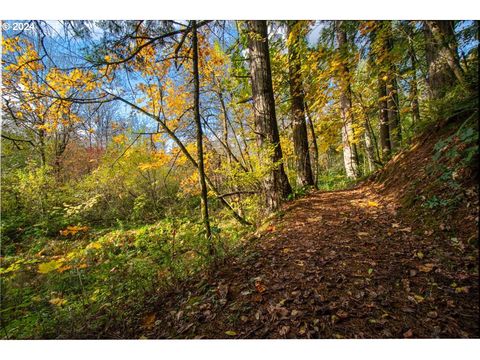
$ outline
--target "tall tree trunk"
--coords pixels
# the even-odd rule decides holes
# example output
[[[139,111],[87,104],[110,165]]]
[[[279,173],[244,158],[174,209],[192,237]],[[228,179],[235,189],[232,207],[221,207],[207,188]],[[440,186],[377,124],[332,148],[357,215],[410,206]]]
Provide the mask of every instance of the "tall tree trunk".
[[[200,113],[200,104],[199,93],[200,95],[199,74],[198,48],[197,29],[197,25],[194,19],[192,23],[193,72],[194,79],[194,116],[196,127],[197,158],[199,179],[201,190],[201,211],[207,239],[208,243],[209,254],[214,256],[215,252],[212,240],[208,206],[208,191],[205,176],[203,145],[203,134]]]
[[[304,104],[305,103],[301,68],[301,61],[299,52],[300,40],[299,28],[300,22],[295,21],[287,21],[288,66],[289,68],[289,80],[291,100],[291,106],[293,129],[293,139],[296,165],[297,183],[302,186],[314,185],[314,181],[312,171],[310,158]]]
[[[418,84],[416,70],[417,72],[416,59],[415,55],[412,49],[410,52],[410,57],[412,69],[412,78],[410,82],[410,97],[412,116],[412,125],[416,126],[420,121],[420,110],[418,96]]]
[[[319,151],[316,137],[316,133],[314,127],[313,121],[308,107],[308,103],[306,101],[305,103],[305,110],[311,136],[313,148],[313,168],[314,186],[318,189],[319,164]]]
[[[376,25],[370,33],[370,54],[369,61],[372,67],[377,70],[377,85],[378,97],[379,119],[379,130],[380,144],[382,155],[382,160],[384,161],[389,159],[391,155],[391,148],[389,124],[387,94],[387,83],[386,85],[388,67],[385,66],[385,55],[386,50],[385,37],[385,33],[383,24],[381,21],[376,23]]]
[[[372,138],[373,138],[369,124],[369,120],[367,119],[366,118],[364,125],[365,128],[364,135],[365,150],[368,162],[369,167],[369,171],[374,171],[376,168],[375,155],[374,144]]]
[[[426,45],[426,58],[428,69],[428,75],[427,82],[431,99],[438,99],[444,96],[449,87],[453,86],[456,80],[465,88],[467,87],[464,76],[463,69],[461,68],[457,50],[457,45],[454,32],[454,21],[449,20],[443,21],[425,21],[424,29]]]
[[[338,81],[340,89],[340,100],[342,124],[342,131],[343,155],[345,168],[347,177],[355,179],[359,176],[358,167],[358,156],[356,152],[356,148],[352,142],[354,137],[353,130],[353,122],[349,70],[346,62],[347,58],[347,38],[346,33],[342,28],[343,21],[335,21],[336,34],[338,45],[338,50],[340,61],[340,73],[338,77]]]
[[[386,83],[384,79],[386,75],[384,73],[380,72],[378,80],[379,115],[380,131],[380,143],[382,151],[382,160],[387,160],[390,158],[391,152],[390,134],[389,127],[388,109]]]
[[[401,132],[401,124],[398,94],[398,89],[396,73],[396,66],[393,58],[393,54],[392,21],[382,21],[382,42],[384,54],[384,62],[383,66],[386,71],[387,81],[386,79],[387,95],[387,101],[391,149],[394,150],[401,144],[402,137]]]
[[[354,93],[352,92],[353,97],[357,99],[358,102],[361,107],[364,118],[364,137],[365,151],[370,171],[376,170],[377,164],[377,160],[375,157],[376,153],[378,155],[378,149],[377,143],[374,132],[372,130],[370,122],[368,110],[364,104],[361,94]],[[378,160],[380,157],[378,156]]]
[[[409,39],[408,54],[410,61],[411,65],[412,77],[409,84],[410,86],[410,90],[409,97],[412,115],[412,125],[415,126],[420,122],[420,112],[418,92],[417,69],[417,59],[413,43],[413,39],[414,33],[413,26],[407,21],[406,28]]]
[[[388,98],[387,100],[389,128],[391,143],[392,150],[396,149],[401,145],[402,137],[398,95],[398,88],[396,78],[393,71],[391,71],[388,76],[387,83],[387,94]]]
[[[274,98],[272,82],[268,43],[267,24],[265,20],[247,20],[248,38],[248,42],[250,57],[250,72],[252,88],[253,102],[253,107],[257,144],[261,150],[266,150],[273,146],[273,152],[269,152],[269,157],[262,160],[270,169],[265,178],[264,183],[265,198],[267,208],[271,211],[278,209],[281,203],[292,191],[291,187],[284,169],[282,150],[280,144],[279,132],[276,118]]]

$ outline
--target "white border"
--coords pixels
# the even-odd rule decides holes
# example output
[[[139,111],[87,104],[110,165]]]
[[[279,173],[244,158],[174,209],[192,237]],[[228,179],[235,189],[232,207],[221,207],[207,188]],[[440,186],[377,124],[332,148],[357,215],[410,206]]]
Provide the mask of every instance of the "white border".
[[[62,358],[71,360],[100,359],[153,359],[157,360],[166,359],[181,359],[197,360],[201,359],[242,360],[260,359],[265,360],[273,359],[277,360],[316,359],[394,360],[431,359],[439,360],[470,359],[480,352],[480,340],[476,339],[467,340],[463,339],[455,340],[413,340],[254,340],[189,340],[165,341],[159,340],[115,341],[0,341],[0,350],[5,359],[24,359],[47,360]]]
[[[118,0],[103,1],[97,0],[68,1],[64,0],[23,0],[15,1],[3,0],[1,7],[0,18],[5,20],[32,19],[54,20],[65,19],[247,19],[312,19],[319,20],[342,19],[440,19],[471,20],[480,18],[480,7],[477,0],[402,0],[398,1],[378,0],[245,0],[181,0],[177,1],[163,0],[137,0],[129,2]]]

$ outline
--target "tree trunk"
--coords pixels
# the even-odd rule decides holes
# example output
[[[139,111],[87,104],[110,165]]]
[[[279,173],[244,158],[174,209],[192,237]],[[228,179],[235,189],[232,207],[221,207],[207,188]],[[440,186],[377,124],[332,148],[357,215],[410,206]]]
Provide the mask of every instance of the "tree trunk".
[[[364,135],[365,150],[368,162],[369,167],[369,171],[374,171],[376,168],[375,157],[375,153],[373,141],[368,119],[366,119],[364,125],[365,128]]]
[[[384,78],[385,77],[384,73],[380,72],[378,82],[379,113],[380,133],[380,143],[382,151],[382,160],[387,160],[390,158],[391,152],[390,134],[389,127],[387,97],[386,84]]]
[[[310,113],[309,110],[307,102],[305,102],[305,109],[312,141],[313,149],[313,169],[314,185],[318,190],[319,163],[319,151],[313,121]]]
[[[460,65],[457,50],[457,46],[454,31],[454,21],[450,20],[444,21],[425,21],[424,29],[426,44],[426,58],[428,69],[428,75],[427,82],[431,99],[439,99],[443,97],[448,89],[454,85],[456,79],[465,88],[467,87],[464,76],[463,70]]]
[[[273,211],[277,210],[282,202],[292,191],[291,187],[284,169],[282,150],[280,144],[280,140],[276,117],[271,72],[268,43],[267,24],[265,20],[247,20],[248,38],[248,42],[250,57],[250,72],[252,88],[253,102],[253,109],[257,142],[258,145],[261,150],[266,150],[273,146],[273,151],[269,151],[269,157],[261,159],[269,169],[264,181],[264,186],[266,205],[268,210]]]
[[[420,119],[419,99],[418,94],[417,68],[417,58],[415,53],[415,49],[413,45],[413,37],[414,35],[412,26],[409,21],[406,26],[408,37],[409,35],[409,42],[408,53],[411,65],[412,77],[410,81],[410,94],[409,98],[411,107],[412,117],[412,125],[415,126],[419,123]]]
[[[420,113],[418,95],[418,90],[417,73],[416,75],[417,68],[416,63],[416,59],[413,49],[410,53],[411,64],[412,68],[412,78],[410,82],[410,97],[412,116],[412,125],[416,126],[420,121]]]
[[[213,256],[215,252],[212,240],[208,207],[208,193],[205,175],[203,148],[203,134],[200,114],[199,93],[200,95],[199,75],[198,46],[196,20],[192,20],[192,25],[193,70],[194,82],[194,116],[196,127],[197,158],[199,179],[201,190],[201,211],[207,239],[208,243],[209,254]]]
[[[300,40],[299,29],[299,21],[287,21],[288,64],[289,70],[289,80],[291,100],[291,105],[293,132],[293,139],[296,165],[297,183],[301,186],[314,185],[314,181],[312,171],[310,158],[306,124],[304,104],[305,103],[301,70],[301,61],[299,51]]]
[[[387,100],[389,128],[391,143],[392,150],[397,149],[401,145],[402,137],[401,127],[399,106],[398,99],[398,90],[396,78],[393,71],[391,71],[388,76],[387,83],[387,94],[388,98]]]
[[[382,26],[383,30],[382,39],[383,50],[385,54],[383,67],[386,71],[387,81],[386,79],[388,116],[391,148],[393,151],[400,146],[402,138],[401,131],[401,126],[400,111],[398,95],[398,88],[396,74],[396,67],[392,52],[393,50],[392,25],[391,21],[382,21]]]
[[[340,61],[340,73],[338,77],[338,81],[340,89],[340,100],[342,124],[342,131],[343,155],[345,168],[347,177],[354,179],[359,176],[358,167],[358,157],[356,153],[356,148],[352,142],[353,140],[353,121],[349,72],[348,66],[346,62],[347,40],[346,32],[342,28],[342,21],[335,21],[336,34],[338,45],[338,50]]]

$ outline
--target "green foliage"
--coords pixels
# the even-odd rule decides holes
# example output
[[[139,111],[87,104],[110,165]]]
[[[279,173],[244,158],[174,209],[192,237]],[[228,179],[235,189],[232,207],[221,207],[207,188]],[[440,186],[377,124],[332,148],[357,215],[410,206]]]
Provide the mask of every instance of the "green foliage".
[[[298,187],[293,189],[291,194],[288,196],[288,200],[290,201],[304,196],[314,187],[311,186],[305,186],[301,187]]]
[[[462,183],[468,180],[472,171],[478,171],[478,142],[479,136],[477,126],[472,123],[472,115],[461,125],[455,133],[445,138],[440,140],[435,144],[432,159],[432,163],[427,166],[427,172],[434,178],[434,182],[447,190],[444,196],[438,196],[435,194],[423,202],[422,206],[430,209],[434,209],[440,207],[447,207],[452,208],[463,199]]]
[[[318,185],[319,189],[323,191],[327,191],[338,190],[347,188],[356,182],[351,179],[349,179],[344,173],[326,172],[320,175],[318,179]]]
[[[193,276],[196,272],[210,263],[205,238],[202,233],[202,221],[192,222],[192,218],[167,218],[152,225],[146,225],[128,230],[114,230],[104,234],[92,233],[89,237],[67,243],[52,239],[43,244],[41,252],[4,257],[0,271],[2,296],[2,338],[54,338],[59,337],[76,338],[89,337],[92,333],[99,334],[110,326],[128,326],[130,320],[123,317],[122,312],[130,317],[141,312],[151,290],[173,285],[178,280]],[[245,230],[234,222],[222,221],[212,225],[216,246],[221,257],[234,249]]]
[[[429,209],[433,209],[439,207],[443,207],[447,206],[452,202],[448,199],[445,199],[439,198],[435,195],[432,196],[432,197],[426,200],[422,206]]]
[[[17,169],[8,172],[2,173],[2,219],[1,230],[3,239],[2,247],[8,245],[12,242],[18,242],[21,236],[28,237],[41,237],[55,234],[66,225],[61,209],[63,203],[70,195],[72,189],[59,183],[56,179],[52,168],[48,166],[37,166],[31,161],[25,168]]]

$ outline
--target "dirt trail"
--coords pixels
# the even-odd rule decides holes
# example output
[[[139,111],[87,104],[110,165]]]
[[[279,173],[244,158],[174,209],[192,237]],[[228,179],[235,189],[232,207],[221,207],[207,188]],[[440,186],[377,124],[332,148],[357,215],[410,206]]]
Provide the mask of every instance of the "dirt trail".
[[[244,253],[229,260],[200,284],[193,283],[157,300],[154,312],[146,316],[140,327],[142,335],[148,338],[385,338],[424,337],[479,337],[478,278],[475,268],[478,252],[467,254],[458,250],[444,237],[439,237],[400,221],[393,206],[364,186],[351,190],[331,192],[317,192],[287,205],[282,216],[258,239],[245,247]]]

